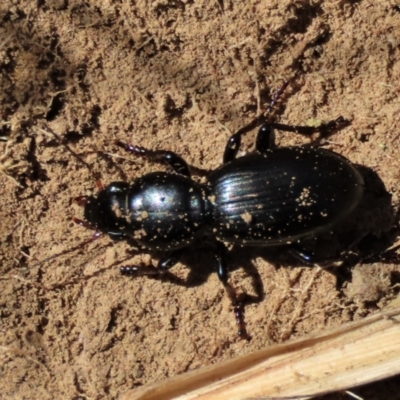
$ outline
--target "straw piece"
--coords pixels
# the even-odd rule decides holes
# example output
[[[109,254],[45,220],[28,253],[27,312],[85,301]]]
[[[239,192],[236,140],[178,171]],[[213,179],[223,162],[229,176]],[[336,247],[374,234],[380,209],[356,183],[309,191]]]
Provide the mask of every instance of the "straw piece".
[[[122,396],[120,400],[207,400],[219,400],[223,399],[238,400],[254,398],[270,399],[295,398],[307,399],[317,395],[346,389],[386,378],[400,373],[400,307],[376,314],[367,318],[316,334],[308,338],[271,346],[251,354],[174,377],[164,382],[147,385],[129,392]]]

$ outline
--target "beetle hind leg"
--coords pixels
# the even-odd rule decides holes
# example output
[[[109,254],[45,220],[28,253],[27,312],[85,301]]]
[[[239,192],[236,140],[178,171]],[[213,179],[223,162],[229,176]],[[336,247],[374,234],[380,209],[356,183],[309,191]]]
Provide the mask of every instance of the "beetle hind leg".
[[[227,266],[226,261],[226,248],[222,243],[218,242],[217,245],[218,246],[217,251],[215,255],[217,260],[217,270],[218,276],[224,287],[232,304],[237,326],[238,326],[238,334],[241,338],[246,340],[250,340],[250,337],[247,332],[246,328],[246,324],[244,318],[244,301],[238,296],[234,287],[230,284],[228,279],[229,275]]]

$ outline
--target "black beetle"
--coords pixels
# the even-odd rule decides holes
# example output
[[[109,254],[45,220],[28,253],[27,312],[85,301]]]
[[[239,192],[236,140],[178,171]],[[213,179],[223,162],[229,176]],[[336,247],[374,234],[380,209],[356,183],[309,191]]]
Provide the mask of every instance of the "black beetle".
[[[201,184],[191,180],[188,164],[177,154],[163,150],[155,151],[117,141],[117,145],[133,153],[155,161],[163,161],[173,169],[174,173],[158,172],[151,173],[136,179],[133,183],[115,182],[104,188],[100,185],[100,192],[95,196],[80,196],[77,202],[84,206],[85,221],[74,219],[78,223],[95,230],[94,239],[104,233],[116,240],[131,239],[144,249],[163,251],[167,254],[159,261],[157,268],[148,266],[125,266],[121,268],[121,273],[137,275],[160,275],[177,263],[183,252],[199,237],[205,235],[215,238],[216,246],[217,273],[232,302],[241,338],[248,338],[244,321],[242,302],[228,280],[228,270],[225,259],[227,244],[270,246],[284,245],[296,257],[307,263],[313,263],[312,256],[300,246],[302,241],[330,229],[347,218],[360,202],[363,195],[364,181],[358,170],[345,158],[329,150],[304,146],[275,148],[273,128],[308,135],[315,132],[330,133],[349,124],[342,117],[318,127],[295,127],[266,121],[262,115],[240,130],[229,139],[225,151],[222,166],[208,174],[206,182]],[[261,124],[256,143],[256,152],[236,158],[242,135]],[[269,111],[282,91],[283,87],[272,101]]]

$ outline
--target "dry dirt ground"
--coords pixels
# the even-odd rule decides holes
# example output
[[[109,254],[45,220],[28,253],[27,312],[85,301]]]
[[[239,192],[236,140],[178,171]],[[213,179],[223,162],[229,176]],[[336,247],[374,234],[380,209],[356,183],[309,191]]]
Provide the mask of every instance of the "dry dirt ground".
[[[385,307],[399,292],[400,268],[396,251],[376,258],[367,257],[396,243],[400,186],[399,157],[400,103],[400,3],[396,1],[352,1],[170,0],[140,1],[105,0],[5,0],[0,4],[0,158],[1,202],[0,399],[113,399],[130,389],[296,337],[361,318]],[[340,235],[320,248],[354,245],[340,279],[326,271],[303,267],[288,258],[270,263],[268,250],[233,249],[229,257],[235,288],[257,295],[251,281],[258,282],[258,298],[246,306],[246,320],[251,342],[238,339],[231,305],[214,271],[213,247],[206,241],[198,243],[172,271],[181,280],[130,279],[119,274],[119,265],[156,262],[158,255],[137,254],[124,243],[114,243],[106,236],[77,251],[70,250],[92,236],[92,232],[71,222],[73,215],[82,218],[82,209],[71,201],[75,197],[96,192],[95,176],[101,176],[101,181],[131,180],[147,172],[165,168],[128,155],[112,143],[118,139],[150,148],[174,150],[195,167],[209,170],[219,166],[228,137],[266,107],[273,92],[292,75],[297,74],[271,118],[290,124],[313,124],[343,116],[352,123],[322,144],[359,164],[369,186],[363,210],[356,222],[364,228],[348,229],[342,244]],[[400,399],[400,380],[395,378],[353,391],[366,399]],[[276,132],[279,145],[309,143],[309,138]],[[248,133],[240,154],[251,150],[256,136]],[[349,398],[344,394],[332,394],[325,399]]]

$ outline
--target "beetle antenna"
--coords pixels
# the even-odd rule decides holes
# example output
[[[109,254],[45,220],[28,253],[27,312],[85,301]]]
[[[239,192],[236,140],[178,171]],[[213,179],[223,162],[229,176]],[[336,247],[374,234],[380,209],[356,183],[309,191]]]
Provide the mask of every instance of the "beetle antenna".
[[[238,147],[240,138],[241,136],[246,134],[252,130],[266,122],[268,114],[272,113],[276,104],[284,92],[291,82],[295,79],[297,75],[295,74],[290,78],[284,81],[283,85],[278,89],[272,97],[270,103],[264,112],[257,116],[249,123],[243,127],[238,130],[231,138],[235,144],[235,147]]]
[[[284,81],[283,85],[274,93],[271,99],[270,103],[267,107],[265,112],[261,115],[271,114],[276,104],[284,92],[291,82],[295,79],[297,75],[295,74],[290,78]]]
[[[103,190],[103,186],[100,180],[100,176],[98,173],[94,172],[91,166],[78,154],[73,150],[70,147],[65,139],[61,137],[49,127],[46,127],[46,130],[45,130],[41,128],[35,128],[37,129],[48,136],[53,136],[59,144],[60,144],[75,158],[88,169],[93,178],[96,182],[96,184],[99,189],[99,190]]]
[[[57,258],[66,254],[68,254],[83,248],[90,243],[98,239],[102,236],[103,236],[103,232],[95,231],[92,237],[71,248],[69,248],[58,253],[54,255],[48,257],[42,260],[30,267],[31,268],[33,268],[43,264],[44,263]],[[73,218],[75,223],[77,219]],[[83,222],[85,221],[80,221]]]

